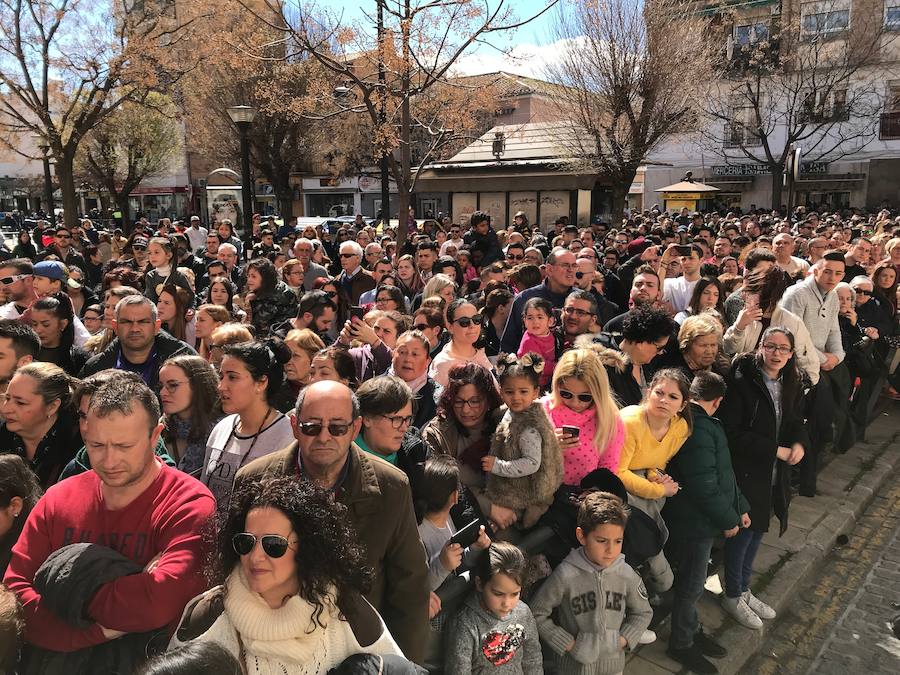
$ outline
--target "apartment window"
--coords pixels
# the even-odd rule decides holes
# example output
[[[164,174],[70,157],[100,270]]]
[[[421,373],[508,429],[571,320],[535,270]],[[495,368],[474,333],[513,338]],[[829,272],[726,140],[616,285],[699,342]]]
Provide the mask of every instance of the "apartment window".
[[[802,123],[818,123],[840,121],[845,121],[850,117],[847,108],[847,89],[835,89],[827,92],[809,92],[804,99],[803,105],[798,115],[798,121]]]
[[[763,22],[757,22],[734,26],[734,41],[736,45],[741,46],[749,45],[769,39],[769,28],[767,23]]]
[[[884,25],[886,29],[893,30],[900,30],[900,3],[891,5],[886,3],[885,8],[885,12]]]
[[[849,27],[850,17],[850,8],[840,8],[841,2],[812,2],[801,5],[802,21],[802,32],[807,37],[832,34],[844,31]]]
[[[732,108],[732,117],[731,121],[727,123],[724,143],[726,148],[747,147],[752,147],[761,145],[761,140],[757,134],[751,132],[753,115],[753,108],[738,105]]]

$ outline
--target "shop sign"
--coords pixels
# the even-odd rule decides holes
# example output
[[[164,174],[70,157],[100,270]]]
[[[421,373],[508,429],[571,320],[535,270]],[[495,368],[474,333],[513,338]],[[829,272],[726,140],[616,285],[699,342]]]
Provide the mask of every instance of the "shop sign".
[[[747,177],[767,175],[771,173],[767,164],[737,164],[735,165],[715,165],[711,167],[712,175],[716,177]],[[827,174],[828,162],[803,162],[801,165],[801,174]]]

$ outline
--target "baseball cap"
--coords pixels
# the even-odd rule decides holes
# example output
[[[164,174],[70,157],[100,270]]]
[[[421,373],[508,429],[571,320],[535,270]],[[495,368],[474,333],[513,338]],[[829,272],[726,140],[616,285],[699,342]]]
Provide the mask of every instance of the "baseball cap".
[[[68,273],[67,269],[63,263],[59,261],[42,261],[33,266],[33,276],[40,276],[54,280],[63,280],[68,277]]]
[[[142,247],[146,248],[150,240],[142,236],[138,236],[134,238],[132,243],[133,247]]]
[[[193,215],[195,216],[191,216],[190,221],[193,222],[198,222],[201,220],[199,216]]]

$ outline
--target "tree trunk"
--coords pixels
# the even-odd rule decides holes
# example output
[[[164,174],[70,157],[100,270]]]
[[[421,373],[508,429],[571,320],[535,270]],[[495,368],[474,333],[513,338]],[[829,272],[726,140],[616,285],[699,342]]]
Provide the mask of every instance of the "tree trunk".
[[[279,214],[286,224],[293,214],[293,191],[289,179],[288,172],[284,172],[284,176],[272,177],[270,178],[277,202]]]
[[[122,229],[126,236],[129,236],[131,232],[131,221],[129,211],[129,198],[130,194],[128,192],[120,191],[114,194],[113,197],[118,210],[122,213]]]
[[[774,210],[780,210],[782,203],[783,177],[784,176],[783,167],[779,165],[771,167],[772,179],[772,187],[771,208]],[[789,210],[792,205],[787,205]]]
[[[74,177],[74,159],[75,149],[67,146],[62,152],[55,154],[56,164],[56,175],[62,195],[62,202],[64,213],[64,222],[66,227],[73,228],[78,222],[78,205]],[[51,219],[52,217],[52,206],[51,208]]]
[[[622,180],[613,182],[611,190],[611,204],[610,208],[611,218],[611,228],[618,228],[621,226],[627,201],[627,195],[631,185],[631,180],[626,185]]]

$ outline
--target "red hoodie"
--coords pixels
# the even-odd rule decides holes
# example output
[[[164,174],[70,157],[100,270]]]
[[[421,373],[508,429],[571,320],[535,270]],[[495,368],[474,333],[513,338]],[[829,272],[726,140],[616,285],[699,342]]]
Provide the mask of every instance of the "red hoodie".
[[[215,502],[209,490],[197,479],[163,464],[154,483],[124,509],[113,511],[105,507],[98,475],[93,470],[67,479],[51,487],[32,511],[13,551],[3,582],[17,595],[25,609],[27,642],[46,649],[68,653],[105,642],[100,626],[126,632],[141,632],[163,627],[178,620],[187,602],[207,588],[201,570],[203,558],[200,529],[215,512]],[[66,545],[81,542],[95,543],[110,547],[143,567],[161,552],[161,557],[153,572],[125,576],[103,585],[90,603],[86,614],[97,623],[86,629],[76,629],[41,605],[41,596],[32,586],[35,573],[52,552]]]

